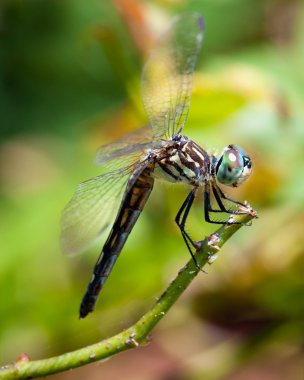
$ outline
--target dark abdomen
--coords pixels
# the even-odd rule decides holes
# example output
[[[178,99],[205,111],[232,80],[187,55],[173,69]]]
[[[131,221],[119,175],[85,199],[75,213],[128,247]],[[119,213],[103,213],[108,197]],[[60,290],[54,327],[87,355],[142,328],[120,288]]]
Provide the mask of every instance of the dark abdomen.
[[[93,276],[89,285],[86,293],[83,298],[80,308],[80,318],[84,318],[89,313],[93,310],[99,294],[117,259],[130,233],[146,203],[153,188],[154,180],[151,174],[154,169],[154,162],[152,162],[134,172],[130,178],[117,216],[111,231],[93,271]]]

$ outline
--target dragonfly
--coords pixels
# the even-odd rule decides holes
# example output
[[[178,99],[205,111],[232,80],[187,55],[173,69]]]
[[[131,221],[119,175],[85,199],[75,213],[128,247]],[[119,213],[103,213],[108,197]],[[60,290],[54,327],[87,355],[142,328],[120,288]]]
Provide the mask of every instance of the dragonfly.
[[[101,165],[107,170],[102,174],[79,184],[73,196],[63,211],[61,227],[61,246],[66,253],[77,253],[83,251],[109,226],[113,216],[117,213],[111,230],[93,270],[93,274],[81,303],[79,317],[84,318],[94,310],[97,299],[131,231],[138,219],[151,193],[155,180],[163,180],[175,183],[184,183],[190,186],[191,190],[177,213],[175,220],[194,262],[198,266],[194,253],[196,244],[186,231],[186,223],[191,208],[199,190],[204,192],[204,217],[206,222],[218,224],[238,223],[231,220],[231,214],[249,214],[246,204],[228,197],[220,187],[221,184],[236,187],[240,185],[250,176],[252,169],[252,161],[242,148],[232,144],[225,147],[219,159],[213,154],[208,154],[206,150],[182,133],[188,115],[192,90],[193,72],[203,39],[204,23],[202,16],[196,13],[185,13],[174,18],[166,32],[161,36],[143,68],[141,83],[142,101],[149,120],[149,125],[132,132],[111,144],[102,146],[97,150],[96,163]],[[215,216],[229,214],[229,219],[217,220]]]

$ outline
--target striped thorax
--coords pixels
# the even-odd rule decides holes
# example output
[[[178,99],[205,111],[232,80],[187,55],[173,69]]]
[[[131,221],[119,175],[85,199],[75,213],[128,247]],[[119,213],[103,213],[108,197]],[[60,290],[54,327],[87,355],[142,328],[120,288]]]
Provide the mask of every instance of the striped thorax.
[[[180,135],[168,141],[166,145],[157,153],[156,164],[154,174],[156,178],[171,182],[182,182],[196,186],[198,186],[202,184],[210,171],[210,160],[207,152],[194,142],[185,136]]]

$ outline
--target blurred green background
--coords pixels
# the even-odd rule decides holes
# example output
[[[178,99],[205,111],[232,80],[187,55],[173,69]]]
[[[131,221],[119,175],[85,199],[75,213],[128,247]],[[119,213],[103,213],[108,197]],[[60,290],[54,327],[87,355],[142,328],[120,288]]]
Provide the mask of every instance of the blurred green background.
[[[254,174],[245,186],[230,193],[235,198],[249,201],[261,217],[249,228],[242,228],[223,249],[218,260],[209,268],[208,275],[200,275],[152,334],[152,342],[146,347],[121,354],[104,363],[100,363],[51,377],[55,379],[130,379],[135,380],[178,379],[304,379],[304,233],[304,174],[304,5],[302,1],[264,0],[202,0],[116,1],[2,0],[0,7],[0,239],[1,243],[0,266],[0,364],[6,364],[25,352],[34,360],[76,349],[118,332],[133,323],[154,301],[190,256],[173,220],[187,193],[187,188],[157,184],[143,214],[134,229],[101,295],[95,312],[83,321],[78,321],[78,307],[91,275],[91,271],[106,235],[84,255],[71,258],[62,255],[59,245],[59,224],[61,211],[79,182],[99,174],[100,170],[93,162],[96,148],[146,123],[140,99],[139,84],[141,68],[149,42],[168,24],[173,16],[187,10],[195,10],[204,15],[206,23],[205,39],[195,73],[192,103],[185,133],[207,149],[222,148],[230,143],[241,145],[254,159]],[[215,229],[203,222],[203,204],[199,199],[188,227],[193,237],[200,239]]]

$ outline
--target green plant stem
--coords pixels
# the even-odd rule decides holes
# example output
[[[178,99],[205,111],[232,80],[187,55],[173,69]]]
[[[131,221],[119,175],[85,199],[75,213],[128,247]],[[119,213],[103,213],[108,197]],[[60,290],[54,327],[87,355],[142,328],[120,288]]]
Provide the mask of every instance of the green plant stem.
[[[162,319],[195,277],[200,271],[196,266],[191,258],[188,263],[180,270],[175,278],[150,310],[145,314],[132,326],[116,335],[95,344],[67,353],[51,358],[35,361],[31,361],[24,355],[14,363],[4,366],[0,368],[0,380],[17,379],[27,379],[45,376],[64,371],[107,358],[120,352],[133,348],[146,343],[148,335],[156,324]],[[198,242],[195,257],[201,268],[210,263],[223,245],[238,229],[257,216],[253,210],[248,214],[232,218],[242,224],[227,224],[222,226],[214,233],[202,241]]]

